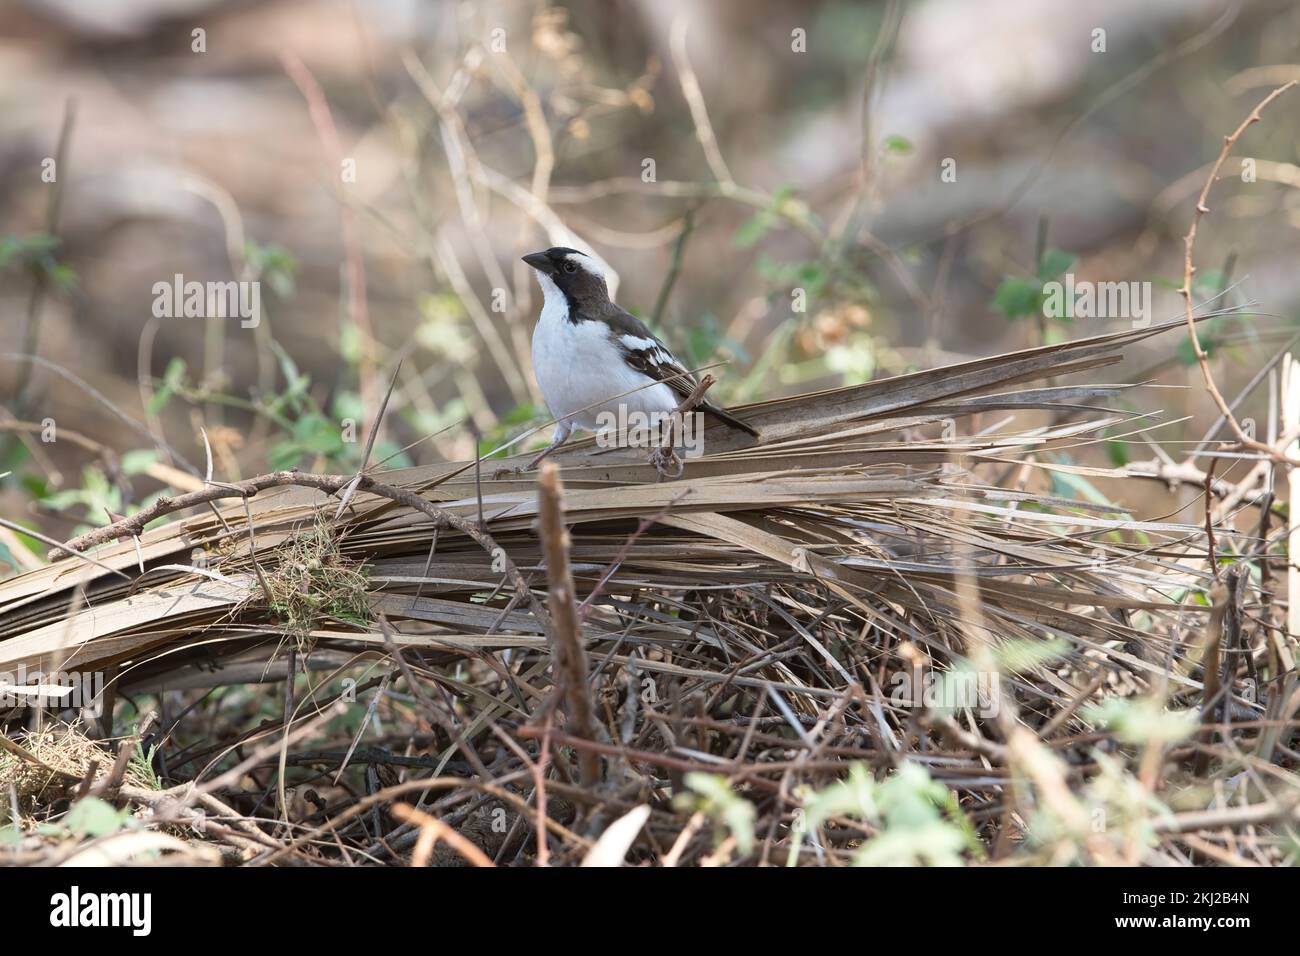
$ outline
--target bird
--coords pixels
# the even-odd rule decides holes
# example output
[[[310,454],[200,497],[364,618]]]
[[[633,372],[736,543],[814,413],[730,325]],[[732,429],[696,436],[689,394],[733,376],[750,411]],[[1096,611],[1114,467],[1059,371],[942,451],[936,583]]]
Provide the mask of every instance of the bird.
[[[637,411],[648,418],[674,413],[699,384],[693,375],[639,319],[610,300],[604,269],[594,257],[569,247],[554,247],[522,256],[522,261],[532,268],[545,298],[532,339],[532,359],[537,382],[557,425],[551,444],[525,467],[530,470],[568,439],[575,430],[596,431],[603,413],[617,416],[621,406],[627,417]],[[707,399],[699,401],[698,410],[752,437],[758,437],[758,430]]]

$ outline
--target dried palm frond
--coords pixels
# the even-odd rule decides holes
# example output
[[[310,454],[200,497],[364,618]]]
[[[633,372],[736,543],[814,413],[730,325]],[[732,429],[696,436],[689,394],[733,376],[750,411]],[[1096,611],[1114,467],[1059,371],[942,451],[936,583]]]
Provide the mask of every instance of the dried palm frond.
[[[609,604],[591,610],[590,636],[623,632],[626,611],[614,605],[632,592],[737,593],[771,600],[771,588],[824,593],[879,627],[926,617],[917,639],[941,645],[950,630],[953,583],[963,574],[978,580],[981,598],[1017,634],[1035,624],[1097,637],[1096,623],[1082,608],[1148,607],[1132,545],[1135,534],[1174,543],[1199,531],[1192,525],[1134,521],[1101,506],[994,487],[987,476],[1018,462],[1051,469],[1051,452],[1097,441],[1103,430],[1145,427],[1136,415],[1105,410],[1106,402],[1131,389],[1120,385],[1041,386],[1045,380],[1116,364],[1130,344],[1168,328],[1157,326],[749,406],[743,414],[763,431],[757,444],[722,427],[707,430],[704,456],[689,460],[682,480],[660,483],[640,450],[580,443],[553,456],[564,466],[567,518],[574,524],[574,572],[589,589],[618,553],[638,519],[656,515],[655,525],[630,548],[604,590]],[[329,497],[316,488],[274,487],[249,500],[256,533],[251,539],[242,504],[185,518],[94,550],[95,559],[136,578],[129,583],[72,557],[0,584],[0,666],[36,665],[53,654],[82,669],[130,661],[136,668],[187,643],[202,643],[214,655],[220,642],[243,643],[276,631],[257,570],[273,574],[279,561],[298,561]],[[364,566],[376,614],[419,622],[450,647],[492,625],[502,631],[541,634],[541,625],[522,609],[500,614],[511,595],[492,554],[454,532],[443,531],[429,561],[430,517],[361,491],[331,531],[341,555]],[[480,515],[473,462],[393,471],[383,481],[418,493],[441,510],[478,521],[522,569],[539,569],[533,477],[484,482]],[[952,423],[1000,411],[992,431],[962,434]],[[336,641],[354,625],[322,615],[319,624]],[[1198,586],[1197,573],[1185,568],[1183,580],[1161,576],[1166,586]],[[68,618],[69,594],[83,588],[85,607]],[[663,637],[702,629],[658,622]],[[184,573],[196,554],[208,575]],[[1125,628],[1113,620],[1103,626],[1118,637]]]

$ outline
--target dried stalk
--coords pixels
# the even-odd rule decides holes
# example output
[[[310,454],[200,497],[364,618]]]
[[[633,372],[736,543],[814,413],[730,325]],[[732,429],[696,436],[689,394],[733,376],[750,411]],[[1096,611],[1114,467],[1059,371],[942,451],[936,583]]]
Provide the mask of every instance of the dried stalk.
[[[596,725],[588,682],[589,672],[586,653],[581,640],[573,579],[569,563],[570,537],[563,520],[563,491],[556,465],[552,462],[543,462],[538,480],[539,522],[548,580],[548,606],[552,619],[552,651],[555,679],[565,702],[570,727],[576,737],[596,741]],[[594,752],[583,750],[578,753],[582,787],[593,787],[600,780],[600,761]]]

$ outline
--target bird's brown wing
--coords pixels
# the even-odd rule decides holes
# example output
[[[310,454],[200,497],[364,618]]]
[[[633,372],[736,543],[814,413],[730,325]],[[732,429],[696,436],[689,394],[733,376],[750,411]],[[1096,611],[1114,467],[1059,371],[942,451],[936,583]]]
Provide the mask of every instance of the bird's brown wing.
[[[611,339],[628,365],[655,380],[667,384],[680,399],[685,400],[698,384],[695,376],[678,361],[669,350],[640,320],[610,302],[601,315],[611,327]],[[760,433],[753,427],[706,399],[699,404],[699,409],[732,427],[755,437]]]
[[[601,317],[611,326],[611,339],[629,366],[655,380],[665,383],[682,399],[690,395],[697,383],[696,379],[676,358],[664,343],[660,340],[636,317],[611,303]]]

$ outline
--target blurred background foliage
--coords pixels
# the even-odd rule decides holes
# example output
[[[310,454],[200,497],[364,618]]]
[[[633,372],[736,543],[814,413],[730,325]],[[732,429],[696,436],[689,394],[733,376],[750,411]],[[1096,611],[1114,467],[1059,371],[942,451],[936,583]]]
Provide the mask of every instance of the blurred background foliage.
[[[373,460],[390,468],[490,451],[548,419],[528,366],[528,340],[541,297],[518,256],[548,244],[589,244],[618,272],[618,297],[697,368],[725,362],[717,395],[733,404],[1112,330],[1125,320],[1046,318],[1042,286],[1070,271],[1079,280],[1152,282],[1154,321],[1178,316],[1182,245],[1191,205],[1222,140],[1268,87],[1300,71],[1300,8],[1289,2],[962,0],[688,3],[681,0],[462,3],[431,0],[5,0],[0,3],[0,311],[0,514],[60,539],[193,482],[209,456],[220,480],[291,466],[339,472],[357,468],[378,403],[394,374],[397,382]],[[1300,282],[1295,264],[1300,210],[1296,101],[1283,101],[1238,151],[1258,160],[1258,181],[1240,182],[1235,159],[1198,244],[1198,298],[1258,303],[1261,316],[1215,319],[1203,337],[1225,393],[1235,392],[1290,334]],[[1214,422],[1190,350],[1164,337],[1123,376],[1192,388],[1160,393],[1165,419],[1191,418],[1153,436],[1176,447]],[[193,281],[261,281],[262,322],[154,317],[152,287],[179,274]],[[9,531],[0,543],[6,574],[26,563],[13,548],[45,546]],[[1111,445],[1113,462],[1152,456],[1130,439]],[[1105,500],[1106,493],[1083,481],[1052,492]]]

